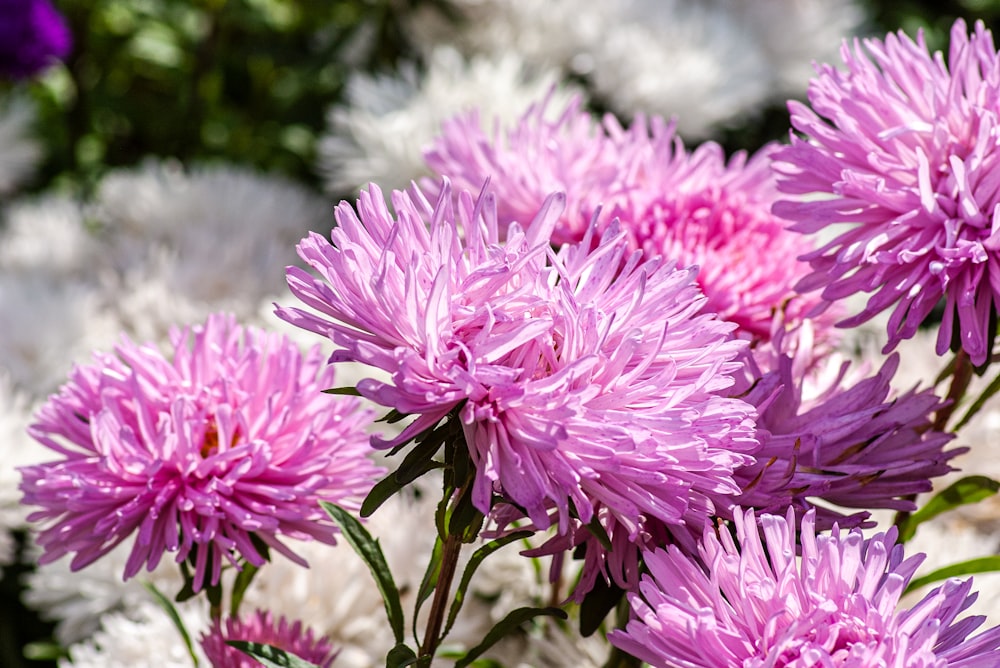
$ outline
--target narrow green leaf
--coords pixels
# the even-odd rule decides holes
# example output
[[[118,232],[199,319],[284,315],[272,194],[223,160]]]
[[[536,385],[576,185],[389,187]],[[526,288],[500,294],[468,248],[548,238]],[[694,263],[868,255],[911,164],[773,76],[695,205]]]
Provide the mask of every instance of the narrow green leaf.
[[[386,660],[386,668],[401,668],[412,665],[417,662],[417,657],[415,653],[411,648],[404,644],[400,643],[393,647],[387,655]]]
[[[23,649],[23,656],[30,661],[40,661],[55,662],[61,659],[65,659],[69,658],[67,651],[59,644],[53,641],[28,642]]]
[[[581,635],[588,637],[598,630],[610,612],[614,610],[626,592],[613,584],[609,584],[601,577],[597,577],[593,588],[587,593],[580,606],[580,617],[579,622]]]
[[[235,578],[231,595],[230,608],[230,616],[234,617],[238,617],[239,613],[239,609],[246,592],[255,575],[259,572],[259,568],[251,563],[245,562]]]
[[[976,503],[997,493],[1000,489],[1000,483],[985,476],[976,475],[963,478],[957,481],[934,496],[922,507],[907,518],[899,528],[900,536],[900,542],[906,542],[914,536],[919,525],[945,512],[960,506]]]
[[[389,622],[398,645],[404,640],[404,618],[398,589],[393,579],[378,541],[373,539],[360,522],[344,509],[330,502],[321,501],[321,506],[341,529],[343,536],[364,561],[372,573],[382,596]]]
[[[472,485],[467,485],[454,506],[448,521],[448,535],[460,535],[463,543],[472,543],[477,538],[485,518],[482,512],[474,506],[472,499]]]
[[[388,424],[394,424],[406,418],[407,414],[399,412],[395,409],[391,409],[386,415],[374,421],[377,422],[384,422]]]
[[[968,410],[955,426],[951,430],[956,432],[966,425],[978,412],[988,400],[994,396],[1000,389],[1000,374],[998,374],[975,400],[970,406]]]
[[[347,386],[349,387],[345,387],[331,388],[322,390],[323,393],[334,395],[357,396],[362,396],[356,387]]]
[[[227,644],[247,654],[268,668],[320,668],[315,664],[311,663],[275,646],[253,642],[232,640],[227,642]]]
[[[191,658],[194,667],[198,668],[199,662],[192,643],[191,637],[186,628],[176,608],[167,596],[161,592],[150,582],[144,582],[146,588],[152,595],[159,605],[165,610],[179,632]],[[185,587],[189,586],[187,582]]]
[[[976,558],[967,561],[954,564],[934,571],[926,575],[911,581],[908,586],[906,592],[909,592],[929,584],[949,578],[980,573],[1000,571],[1000,556],[991,556]]]
[[[423,469],[416,472],[412,478],[407,478],[402,481],[398,479],[395,472],[390,474],[374,485],[364,500],[360,512],[361,517],[369,517],[383,504],[390,498],[399,492],[408,484],[428,472],[442,466],[441,462],[426,461]]]
[[[477,658],[500,640],[518,628],[526,622],[541,616],[548,616],[566,619],[567,615],[565,611],[552,607],[542,608],[522,607],[512,611],[489,631],[480,644],[470,650],[455,663],[455,668],[464,668],[472,663]]]
[[[452,628],[462,606],[473,576],[480,565],[487,557],[506,545],[531,536],[535,532],[527,530],[522,530],[501,537],[483,545],[474,552],[466,566],[454,597],[442,636],[446,636]]]

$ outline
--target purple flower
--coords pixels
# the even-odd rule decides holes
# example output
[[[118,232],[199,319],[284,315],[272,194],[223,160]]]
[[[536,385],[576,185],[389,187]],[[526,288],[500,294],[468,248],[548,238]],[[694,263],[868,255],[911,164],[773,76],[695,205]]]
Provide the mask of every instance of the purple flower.
[[[390,381],[365,380],[357,387],[368,399],[418,417],[391,446],[425,430],[457,408],[475,470],[473,503],[487,514],[496,495],[520,508],[539,529],[556,525],[560,534],[570,535],[595,518],[634,549],[647,538],[646,523],[678,526],[693,520],[698,527],[716,506],[739,491],[731,478],[735,468],[749,463],[756,448],[752,408],[742,400],[725,398],[745,344],[730,337],[733,326],[701,312],[704,301],[693,281],[693,273],[630,250],[625,232],[613,224],[597,240],[588,233],[578,245],[566,245],[557,255],[550,250],[548,233],[560,213],[559,198],[549,198],[525,232],[512,223],[502,243],[491,197],[452,196],[447,186],[433,207],[419,193],[393,195],[394,220],[376,187],[361,196],[357,216],[346,202],[339,207],[331,244],[317,234],[300,243],[300,254],[323,278],[289,267],[291,292],[322,315],[295,308],[278,308],[280,317],[332,339],[338,347],[331,360],[355,360],[389,372]]]
[[[941,54],[929,55],[922,33],[915,43],[903,33],[854,43],[853,52],[846,43],[842,50],[846,71],[822,64],[809,88],[810,107],[790,101],[792,126],[807,136],[775,154],[780,190],[803,198],[776,203],[774,213],[796,222],[794,230],[813,234],[833,225],[834,236],[824,246],[804,255],[814,270],[797,285],[802,292],[822,288],[822,298],[831,302],[861,292],[873,293],[862,310],[838,324],[851,327],[891,308],[886,351],[913,334],[943,297],[945,308],[936,350],[942,355],[955,340],[977,366],[985,362],[996,327],[990,324],[1000,292],[1000,235],[1000,170],[1000,111],[1000,63],[991,34],[980,21],[970,37],[964,22],[960,20],[953,25],[947,66]]]
[[[274,646],[322,668],[330,668],[337,654],[328,638],[314,638],[312,629],[303,629],[301,621],[290,622],[283,616],[276,621],[270,611],[258,610],[249,618],[227,618],[224,624],[215,619],[208,633],[202,636],[201,645],[213,668],[256,668],[262,664],[240,650],[228,645],[228,641],[245,641]]]
[[[42,506],[28,518],[47,523],[37,539],[44,550],[41,564],[75,552],[70,568],[81,569],[135,533],[124,577],[135,576],[145,562],[151,571],[168,551],[194,567],[194,590],[219,581],[223,559],[237,565],[240,557],[259,567],[265,562],[260,543],[305,564],[278,536],[334,543],[333,526],[317,503],[322,499],[355,508],[381,471],[368,460],[365,427],[371,416],[353,399],[335,399],[320,391],[336,384],[317,347],[304,356],[288,338],[251,328],[243,330],[231,316],[213,315],[202,325],[172,332],[173,355],[168,360],[153,345],[137,345],[124,338],[111,354],[96,354],[93,364],[75,367],[68,383],[40,409],[29,431],[36,439],[62,456],[58,461],[22,468],[24,504]]]
[[[751,157],[739,152],[727,162],[721,146],[709,142],[688,153],[670,125],[658,118],[638,119],[627,129],[610,116],[600,123],[581,110],[577,101],[554,120],[548,120],[547,102],[533,107],[508,133],[485,134],[475,112],[445,122],[443,134],[425,156],[429,167],[462,188],[478,191],[489,178],[489,191],[497,194],[500,228],[516,220],[523,225],[530,221],[549,191],[565,191],[568,204],[552,231],[553,244],[581,241],[597,211],[604,207],[598,223],[603,227],[618,218],[632,246],[643,250],[647,257],[664,256],[683,266],[698,265],[698,283],[707,298],[705,309],[737,324],[746,338],[767,339],[775,312],[784,312],[786,318],[799,318],[821,300],[796,295],[792,286],[808,272],[808,266],[793,259],[813,248],[802,237],[784,229],[787,223],[770,212],[778,193],[769,165],[772,145]]]
[[[61,60],[68,55],[71,45],[71,34],[63,18],[48,0],[0,0],[0,75],[16,78],[27,78],[36,74],[57,60]]]
[[[876,374],[866,377],[837,355],[818,357],[808,323],[790,332],[777,331],[769,343],[754,349],[752,388],[740,395],[759,409],[758,425],[762,446],[753,462],[735,474],[742,490],[735,503],[771,513],[783,513],[790,505],[800,510],[812,508],[817,499],[845,508],[915,510],[911,496],[932,490],[931,479],[953,470],[947,462],[967,448],[943,449],[954,436],[932,428],[933,416],[944,404],[931,390],[894,393],[890,385],[899,363],[898,355],[891,356]],[[826,529],[836,520],[844,527],[867,518],[866,512],[848,518],[831,508],[819,507],[819,524]]]
[[[628,595],[634,616],[625,629],[608,634],[612,644],[652,665],[676,668],[741,668],[837,666],[856,668],[932,668],[1000,665],[1000,627],[969,637],[984,622],[982,617],[955,618],[974,600],[971,580],[948,580],[910,609],[897,612],[897,603],[923,556],[903,558],[903,546],[897,545],[895,528],[866,540],[859,529],[845,532],[835,527],[830,535],[816,535],[812,511],[803,518],[798,543],[793,511],[785,516],[761,515],[763,543],[752,511],[735,515],[738,547],[728,530],[707,526],[698,552],[700,564],[673,546],[644,555],[651,575],[644,576],[638,592]]]

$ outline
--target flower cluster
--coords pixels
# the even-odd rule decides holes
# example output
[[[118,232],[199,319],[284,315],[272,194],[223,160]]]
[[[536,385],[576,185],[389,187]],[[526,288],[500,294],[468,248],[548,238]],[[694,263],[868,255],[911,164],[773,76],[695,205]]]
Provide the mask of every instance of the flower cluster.
[[[237,325],[232,317],[213,315],[202,325],[172,332],[173,355],[168,360],[154,347],[123,340],[112,353],[96,354],[93,364],[76,366],[68,382],[40,409],[29,433],[62,457],[56,461],[22,468],[23,503],[42,507],[28,518],[47,523],[36,538],[44,551],[40,564],[76,552],[71,567],[81,569],[136,533],[123,576],[136,576],[144,563],[152,571],[166,552],[193,566],[193,589],[218,584],[223,561],[263,565],[269,547],[304,564],[278,536],[334,542],[332,525],[317,504],[321,498],[355,508],[380,471],[368,458],[365,428],[371,417],[352,399],[337,401],[320,392],[335,382],[317,347],[305,356],[285,337]]]

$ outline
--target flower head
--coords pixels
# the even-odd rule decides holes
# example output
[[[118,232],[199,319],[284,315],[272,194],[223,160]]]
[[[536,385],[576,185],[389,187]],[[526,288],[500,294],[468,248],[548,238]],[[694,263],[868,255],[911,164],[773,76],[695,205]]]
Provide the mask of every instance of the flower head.
[[[843,508],[914,510],[913,496],[932,489],[931,479],[951,472],[950,459],[965,452],[966,448],[944,449],[954,436],[933,428],[933,416],[945,405],[931,390],[894,392],[890,386],[899,364],[899,355],[891,355],[874,375],[868,376],[837,355],[818,356],[808,322],[794,331],[778,331],[769,342],[754,349],[752,387],[741,396],[759,409],[758,425],[762,444],[753,463],[740,469],[736,476],[742,491],[736,503],[770,513],[780,513],[790,506],[800,510],[815,507],[818,499]],[[831,508],[819,506],[818,523],[823,530],[837,520],[843,527],[864,520],[869,513],[863,512],[848,518]]]
[[[738,546],[728,531],[707,527],[699,549],[700,565],[673,546],[644,555],[651,574],[644,577],[638,593],[628,595],[634,616],[624,631],[614,631],[608,638],[618,647],[655,666],[680,666],[684,668],[762,668],[774,666],[842,666],[854,668],[931,668],[996,665],[1000,660],[1000,627],[969,637],[984,622],[982,617],[955,618],[975,599],[971,581],[949,580],[910,609],[897,612],[897,604],[922,557],[904,558],[902,545],[897,545],[895,528],[866,540],[859,529],[845,532],[835,527],[830,535],[816,535],[814,513],[807,513],[797,533],[793,510],[785,516],[761,515],[762,542],[753,511],[735,515]]]
[[[376,402],[418,417],[393,444],[425,431],[456,409],[475,469],[472,502],[486,514],[494,504],[494,495],[517,506],[539,529],[554,525],[565,535],[596,518],[633,546],[644,539],[646,521],[677,527],[694,517],[697,524],[736,491],[731,471],[750,460],[756,447],[752,409],[744,401],[721,396],[732,384],[743,342],[731,339],[732,325],[700,312],[704,302],[692,280],[694,272],[630,251],[626,233],[616,225],[553,254],[548,235],[560,213],[560,197],[549,197],[525,231],[512,223],[502,243],[492,198],[459,194],[455,203],[447,186],[434,207],[419,194],[394,193],[394,220],[376,188],[361,197],[357,216],[347,203],[339,206],[331,243],[316,234],[300,243],[300,255],[322,276],[322,280],[294,267],[287,271],[292,292],[321,315],[295,308],[278,308],[282,318],[329,337],[338,347],[331,360],[356,360],[391,373],[391,381],[362,380],[358,391]]]
[[[831,302],[861,292],[873,293],[862,310],[839,324],[852,327],[890,308],[887,351],[914,333],[943,297],[945,308],[936,348],[942,355],[956,340],[978,366],[985,361],[995,332],[990,320],[1000,299],[1000,192],[996,180],[1000,154],[996,147],[1000,131],[1000,63],[991,33],[979,22],[970,37],[962,20],[953,25],[947,65],[942,54],[930,55],[921,34],[915,42],[902,33],[888,35],[884,40],[868,39],[842,48],[845,71],[823,64],[809,89],[811,107],[790,101],[792,126],[807,136],[775,154],[781,190],[804,198],[776,203],[775,213],[794,221],[797,232],[815,233],[835,225],[836,234],[827,244],[803,256],[814,269],[797,286],[802,292],[822,288],[822,298]]]
[[[727,161],[721,146],[709,142],[688,153],[671,125],[658,118],[639,118],[627,129],[608,115],[602,124],[583,111],[577,103],[566,107],[561,115],[553,119],[547,101],[532,108],[507,132],[485,133],[475,112],[447,121],[442,135],[426,155],[429,167],[464,188],[479,189],[488,178],[488,191],[496,193],[501,227],[516,221],[524,225],[531,221],[548,192],[564,191],[568,202],[552,233],[553,244],[580,242],[598,211],[604,211],[597,223],[603,228],[617,218],[632,247],[641,248],[648,257],[664,256],[683,266],[698,265],[698,283],[707,298],[705,309],[739,325],[742,337],[767,338],[775,313],[784,312],[788,318],[800,317],[820,299],[795,295],[793,287],[808,271],[807,265],[793,261],[774,262],[774,257],[793,258],[812,249],[803,238],[784,229],[787,223],[770,212],[778,193],[768,165],[773,146],[750,157],[740,152]]]
[[[71,34],[63,18],[48,0],[0,0],[0,74],[15,78],[25,78],[36,74],[54,61],[68,56],[71,45]]]
[[[240,557],[259,567],[265,560],[264,545],[304,564],[278,536],[333,542],[333,526],[317,503],[322,499],[354,507],[380,471],[367,457],[366,413],[355,400],[337,401],[320,391],[334,385],[331,369],[324,367],[318,348],[304,356],[287,338],[238,326],[232,317],[212,315],[205,324],[172,332],[173,355],[167,359],[152,345],[139,346],[124,338],[113,353],[96,354],[94,363],[76,367],[67,383],[40,409],[29,433],[62,457],[56,461],[22,468],[23,504],[42,506],[28,520],[47,522],[37,539],[44,551],[41,564],[75,552],[71,568],[83,568],[135,533],[124,576],[134,577],[144,563],[152,570],[167,551],[192,564],[195,589],[218,582],[224,559],[238,566]]]
[[[257,610],[254,614],[243,618],[227,618],[224,624],[216,619],[209,630],[201,639],[201,646],[213,668],[252,668],[261,664],[235,647],[229,646],[226,642],[238,640],[274,646],[322,668],[329,668],[337,655],[328,639],[314,637],[311,629],[304,629],[300,621],[290,622],[283,616],[276,620],[269,611]]]

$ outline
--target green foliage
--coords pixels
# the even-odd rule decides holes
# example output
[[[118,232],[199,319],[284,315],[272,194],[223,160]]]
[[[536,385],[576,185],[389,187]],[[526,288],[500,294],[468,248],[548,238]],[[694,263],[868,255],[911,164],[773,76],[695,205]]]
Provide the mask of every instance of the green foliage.
[[[922,523],[930,520],[945,512],[963,505],[973,504],[996,494],[1000,487],[1000,483],[984,476],[977,476],[964,477],[957,481],[934,496],[922,507],[911,515],[905,516],[899,524],[899,541],[904,542],[910,540],[915,534],[918,526]]]
[[[227,644],[241,651],[255,659],[267,668],[319,668],[317,666],[277,647],[270,645],[244,641],[227,641]]]

